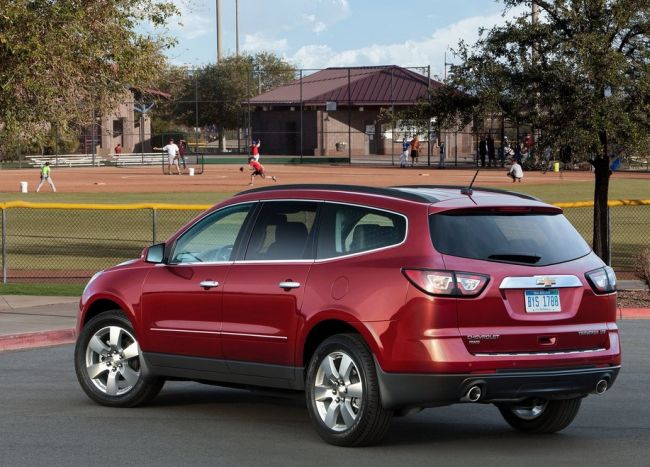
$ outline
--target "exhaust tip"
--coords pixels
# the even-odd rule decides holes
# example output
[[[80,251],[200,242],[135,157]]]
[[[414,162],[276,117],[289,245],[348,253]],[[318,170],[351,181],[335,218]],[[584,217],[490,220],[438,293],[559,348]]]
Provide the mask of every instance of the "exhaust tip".
[[[472,402],[476,402],[479,401],[482,395],[482,390],[480,386],[476,385],[471,387],[470,388],[462,399],[464,401]]]
[[[608,381],[605,379],[600,379],[596,385],[596,387],[595,392],[598,394],[602,394],[607,391],[608,387]]]

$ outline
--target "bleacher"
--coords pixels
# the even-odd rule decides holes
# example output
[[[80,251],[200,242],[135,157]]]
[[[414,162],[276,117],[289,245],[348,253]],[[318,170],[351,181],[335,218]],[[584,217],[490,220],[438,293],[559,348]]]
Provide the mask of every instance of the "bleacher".
[[[161,165],[166,160],[166,156],[159,152],[154,153],[124,153],[117,156],[112,156],[111,160],[111,164],[120,167],[150,165]]]
[[[106,158],[98,155],[93,156],[85,154],[68,154],[55,156],[50,155],[46,156],[38,156],[36,155],[26,156],[27,163],[31,166],[36,167],[42,167],[48,161],[52,167],[88,167],[92,166],[99,167],[105,165],[107,161]]]
[[[118,155],[104,156],[96,155],[94,156],[86,154],[70,154],[54,156],[51,155],[45,156],[36,155],[26,156],[26,160],[29,165],[35,167],[41,167],[48,161],[52,167],[89,167],[114,166],[118,167],[152,165],[160,165],[166,160],[166,156],[159,152],[155,153],[125,153]]]

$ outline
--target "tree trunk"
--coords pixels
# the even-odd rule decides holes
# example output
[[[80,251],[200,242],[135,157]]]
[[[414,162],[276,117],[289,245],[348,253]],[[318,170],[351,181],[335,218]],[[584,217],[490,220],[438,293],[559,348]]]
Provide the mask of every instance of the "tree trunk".
[[[595,171],[594,209],[593,228],[593,250],[606,264],[610,264],[609,212],[608,203],[608,198],[609,180],[611,173],[609,165],[609,158],[607,152],[607,139],[606,135],[601,135],[601,141],[603,144],[603,154],[592,161]]]

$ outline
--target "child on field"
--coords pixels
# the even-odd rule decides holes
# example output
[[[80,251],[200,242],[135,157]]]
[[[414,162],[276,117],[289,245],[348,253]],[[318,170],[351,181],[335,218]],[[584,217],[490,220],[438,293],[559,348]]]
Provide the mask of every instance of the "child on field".
[[[513,183],[517,181],[521,182],[521,181],[523,177],[523,170],[521,166],[517,160],[515,159],[510,169],[507,173],[507,177],[508,176],[511,178]]]
[[[45,165],[41,168],[40,177],[40,182],[35,192],[39,192],[43,184],[47,181],[51,188],[53,192],[57,192],[55,186],[51,177],[50,171],[51,171],[49,162],[45,162]]]
[[[256,160],[254,156],[250,156],[249,159],[249,165],[252,171],[251,175],[251,179],[249,185],[253,185],[253,181],[255,176],[259,176],[263,179],[267,178],[271,178],[274,182],[278,180],[274,176],[270,176],[270,177],[265,174],[264,167]]]

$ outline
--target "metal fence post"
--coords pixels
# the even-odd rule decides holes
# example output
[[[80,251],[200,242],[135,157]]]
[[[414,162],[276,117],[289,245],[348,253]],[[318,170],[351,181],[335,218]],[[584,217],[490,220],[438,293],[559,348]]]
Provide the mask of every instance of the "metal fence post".
[[[6,241],[6,209],[2,207],[2,264],[3,284],[7,284],[7,278],[6,257],[7,250]]]
[[[157,217],[157,212],[155,208],[152,208],[152,245],[157,243],[156,242],[156,237]]]

